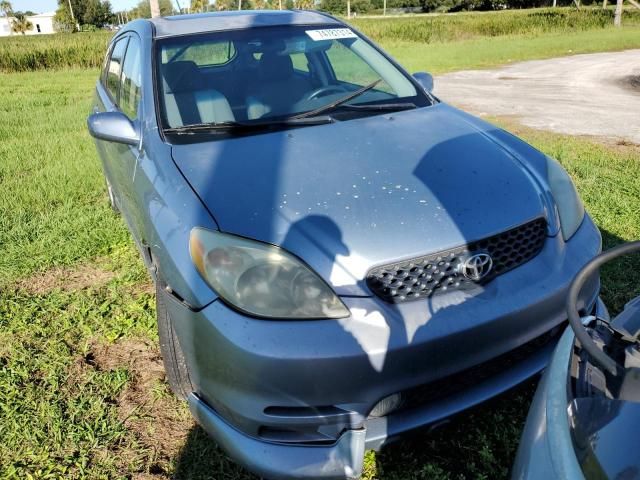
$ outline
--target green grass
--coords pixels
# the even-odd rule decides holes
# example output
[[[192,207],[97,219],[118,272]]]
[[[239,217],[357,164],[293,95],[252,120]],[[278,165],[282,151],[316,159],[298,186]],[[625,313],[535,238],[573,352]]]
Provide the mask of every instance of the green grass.
[[[105,348],[123,349],[123,344],[157,343],[153,297],[146,274],[120,218],[109,209],[97,156],[85,127],[96,70],[0,74],[0,186],[0,424],[0,478],[128,478],[139,473],[195,479],[239,480],[253,478],[226,458],[191,420],[185,407],[170,396],[159,376],[145,380],[145,372],[158,371],[157,347],[152,347],[151,357],[142,349],[133,349],[131,356],[112,354],[113,365],[107,365],[99,352]],[[396,480],[483,478],[507,478],[534,386],[530,383],[480,408],[462,415],[431,434],[419,434],[379,454],[367,454],[365,479]],[[640,147],[599,144],[591,140],[528,130],[509,124],[537,147],[559,159],[572,175],[588,209],[603,232],[606,246],[640,237],[639,185]],[[616,310],[640,287],[640,260],[626,259],[622,269],[606,268],[603,275],[605,300]],[[80,280],[70,280],[81,270]],[[131,363],[143,357],[142,365]]]
[[[575,33],[552,33],[532,37],[517,35],[501,37],[481,38],[448,43],[421,44],[413,42],[385,40],[382,46],[410,72],[425,71],[438,74],[462,69],[487,68],[525,60],[542,59],[574,54],[613,51],[635,48],[640,48],[640,28],[630,27],[617,30],[610,29]]]
[[[85,128],[86,117],[89,112],[91,91],[97,77],[96,70],[76,70],[54,74],[0,75],[1,92],[0,123],[0,226],[0,288],[19,276],[26,276],[38,269],[45,269],[54,264],[70,264],[80,259],[108,253],[115,244],[126,242],[126,232],[119,220],[110,215],[102,194],[104,181],[101,177],[94,146]]]

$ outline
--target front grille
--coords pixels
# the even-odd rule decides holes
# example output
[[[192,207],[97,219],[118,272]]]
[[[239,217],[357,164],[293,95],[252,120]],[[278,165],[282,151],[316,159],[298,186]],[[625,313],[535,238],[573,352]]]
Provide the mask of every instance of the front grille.
[[[369,287],[377,296],[390,303],[400,303],[405,301],[418,299],[453,290],[469,290],[527,262],[538,254],[543,247],[546,236],[546,222],[544,218],[539,218],[532,221],[496,235],[455,248],[392,264],[376,267],[368,272],[366,280]],[[480,282],[469,279],[460,272],[461,265],[468,257],[478,253],[485,253],[491,256],[494,266]]]
[[[567,321],[549,331],[510,351],[487,361],[460,372],[426,384],[409,389],[399,393],[401,399],[398,407],[393,412],[406,410],[422,406],[449,397],[473,387],[478,384],[511,368],[522,362],[551,344],[556,342],[566,327]]]

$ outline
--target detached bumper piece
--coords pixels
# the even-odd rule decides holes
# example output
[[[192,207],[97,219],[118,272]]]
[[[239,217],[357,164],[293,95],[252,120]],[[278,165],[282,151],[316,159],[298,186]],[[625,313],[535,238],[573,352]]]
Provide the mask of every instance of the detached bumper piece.
[[[214,437],[218,444],[235,460],[253,472],[269,480],[319,479],[326,480],[358,479],[362,471],[365,448],[365,429],[348,430],[341,435],[337,442],[330,445],[297,445],[273,443],[257,440],[242,433],[227,423],[210,407],[195,394],[191,394],[188,399],[190,410],[199,424]]]

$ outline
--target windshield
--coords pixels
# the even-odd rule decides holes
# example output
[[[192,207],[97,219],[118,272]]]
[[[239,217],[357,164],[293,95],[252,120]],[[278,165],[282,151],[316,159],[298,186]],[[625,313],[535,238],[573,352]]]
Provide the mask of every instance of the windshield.
[[[361,115],[370,115],[396,108],[400,110],[407,106],[425,106],[430,102],[408,77],[375,48],[350,29],[331,26],[288,26],[248,29],[177,37],[160,40],[157,44],[158,92],[164,128],[175,129],[201,124],[262,123],[320,113],[330,115],[342,110],[345,119]]]

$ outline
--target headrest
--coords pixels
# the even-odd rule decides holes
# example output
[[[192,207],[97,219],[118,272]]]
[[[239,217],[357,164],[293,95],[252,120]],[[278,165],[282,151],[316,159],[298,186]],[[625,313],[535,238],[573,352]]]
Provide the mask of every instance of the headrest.
[[[162,69],[164,81],[165,93],[176,93],[189,92],[197,90],[200,76],[199,70],[194,61],[173,61],[162,66]]]
[[[288,54],[279,54],[275,52],[265,52],[261,57],[259,67],[262,79],[270,82],[288,79],[293,73],[293,64],[291,58]]]

